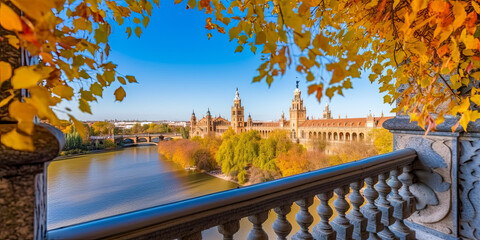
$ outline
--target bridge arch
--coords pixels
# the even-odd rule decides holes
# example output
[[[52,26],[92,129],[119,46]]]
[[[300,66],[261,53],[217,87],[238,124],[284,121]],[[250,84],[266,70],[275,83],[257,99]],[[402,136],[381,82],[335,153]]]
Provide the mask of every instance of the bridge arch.
[[[344,140],[344,134],[345,133],[341,132],[339,134],[339,140],[342,141]]]
[[[345,140],[348,141],[352,140],[350,138],[350,133],[348,132],[346,132],[345,136]]]
[[[336,132],[334,132],[333,136],[333,140],[336,141],[338,140],[338,133]]]

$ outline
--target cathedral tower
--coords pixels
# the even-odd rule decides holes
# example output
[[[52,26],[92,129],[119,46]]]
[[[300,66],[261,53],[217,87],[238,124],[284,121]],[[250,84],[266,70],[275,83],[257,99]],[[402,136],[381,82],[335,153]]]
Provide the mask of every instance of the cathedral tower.
[[[251,116],[249,113],[247,120],[247,132],[249,129],[250,131],[253,125],[253,121]]]
[[[238,88],[237,87],[234,100],[234,104],[231,108],[231,126],[232,128],[237,134],[245,131],[244,126],[245,126],[244,119],[244,108],[241,104],[241,100],[239,96]]]
[[[190,123],[190,127],[192,134],[193,132],[194,128],[195,129],[197,121],[196,122],[196,117],[194,111],[192,111],[192,113]]]
[[[329,106],[327,102],[324,110],[323,113],[323,119],[329,119],[333,118],[331,116],[331,109],[330,111]]]
[[[208,107],[207,116],[206,114],[207,126],[207,134],[209,134],[213,132],[213,128],[212,117],[209,109]]]
[[[298,138],[298,129],[299,125],[306,121],[306,109],[303,105],[303,99],[301,99],[301,92],[298,86],[299,81],[296,81],[296,88],[294,91],[294,97],[292,100],[292,104],[289,110],[290,118],[290,126],[292,133],[291,137],[295,139],[296,138]]]

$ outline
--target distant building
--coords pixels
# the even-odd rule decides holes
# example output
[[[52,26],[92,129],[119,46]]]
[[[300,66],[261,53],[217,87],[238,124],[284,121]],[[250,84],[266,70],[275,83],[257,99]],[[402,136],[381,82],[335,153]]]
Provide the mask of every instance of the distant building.
[[[384,121],[393,117],[375,117],[370,113],[364,118],[343,118],[333,119],[331,115],[331,111],[327,103],[321,119],[308,119],[306,111],[297,82],[297,86],[289,109],[289,120],[286,120],[283,113],[278,121],[270,122],[253,121],[249,113],[247,121],[244,120],[244,108],[241,104],[241,100],[238,89],[236,91],[231,112],[231,122],[221,116],[213,118],[208,109],[206,116],[197,121],[195,112],[192,113],[190,124],[190,135],[203,137],[208,136],[221,136],[230,127],[237,133],[253,130],[259,131],[262,137],[267,137],[272,131],[281,129],[289,131],[291,139],[304,142],[310,139],[322,139],[328,141],[352,141],[363,140],[370,130],[376,128],[381,128]]]

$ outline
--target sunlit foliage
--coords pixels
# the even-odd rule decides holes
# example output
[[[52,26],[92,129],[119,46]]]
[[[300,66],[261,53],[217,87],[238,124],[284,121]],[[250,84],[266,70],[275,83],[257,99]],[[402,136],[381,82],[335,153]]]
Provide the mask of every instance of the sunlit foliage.
[[[0,61],[0,83],[3,91],[7,91],[11,94],[0,102],[1,106],[8,105],[9,116],[18,122],[17,128],[8,133],[1,136],[1,142],[7,146],[24,150],[34,150],[29,136],[33,131],[33,116],[38,116],[41,120],[46,120],[55,125],[59,125],[59,120],[52,108],[64,100],[72,100],[78,102],[78,107],[82,112],[91,113],[90,102],[94,101],[103,96],[103,90],[116,81],[123,85],[136,82],[135,77],[122,74],[116,71],[117,65],[109,61],[110,47],[108,42],[112,24],[122,25],[127,21],[124,27],[128,38],[133,32],[139,37],[143,29],[148,25],[151,12],[154,4],[158,4],[158,0],[148,1],[127,0],[123,1],[99,0],[44,0],[40,1],[22,0],[0,0],[0,26],[11,33],[0,37],[0,41],[6,41],[16,49],[22,48],[27,50],[31,56],[37,58],[40,62],[35,66],[24,66],[16,68],[11,66],[18,60],[14,59],[10,62]],[[67,113],[81,134],[83,125],[72,116],[69,108],[61,110]],[[126,95],[122,86],[114,91],[115,100],[122,101]],[[20,103],[18,96],[18,89],[28,89],[29,93]]]
[[[275,78],[285,74],[288,69],[293,69],[304,75],[309,84],[308,92],[315,95],[319,100],[325,95],[330,98],[352,87],[352,81],[367,73],[371,81],[379,82],[386,103],[393,103],[399,99],[395,112],[406,112],[422,127],[431,130],[444,120],[444,115],[449,114],[460,117],[458,122],[465,130],[469,121],[474,121],[480,117],[476,105],[480,104],[479,85],[480,74],[479,3],[475,0],[462,1],[440,0],[322,0],[279,1],[271,0],[235,1],[187,0],[187,8],[197,9],[211,15],[206,20],[205,28],[229,35],[230,40],[239,43],[234,52],[241,52],[246,48],[261,55],[263,63],[259,67],[254,82],[265,80],[270,86]],[[91,114],[90,103],[103,95],[103,90],[117,80],[121,85],[137,82],[134,77],[116,72],[116,65],[108,60],[110,49],[108,42],[113,23],[124,27],[127,38],[133,33],[139,37],[149,22],[153,7],[159,0],[129,0],[123,1],[101,0],[44,0],[40,1],[22,0],[0,0],[0,26],[12,33],[1,37],[0,41],[6,41],[16,48],[22,47],[39,60],[37,66],[12,67],[13,62],[0,61],[0,83],[10,95],[0,101],[0,106],[8,105],[9,116],[18,122],[17,128],[1,136],[1,142],[7,146],[30,151],[34,150],[30,137],[33,131],[33,116],[59,126],[59,119],[52,109],[63,100],[76,100],[81,111]],[[123,100],[126,94],[122,86],[113,92],[117,101]],[[30,94],[22,102],[17,98],[19,89],[28,89]],[[78,129],[83,128],[82,124],[69,114]],[[323,70],[330,72],[331,76],[323,76]]]
[[[283,75],[290,68],[304,75],[309,84],[308,90],[309,94],[315,94],[319,101],[324,94],[331,99],[335,94],[343,95],[343,90],[352,88],[352,81],[364,74],[372,81],[380,83],[380,92],[385,93],[384,102],[391,104],[400,99],[394,112],[407,112],[413,121],[417,121],[420,126],[430,130],[435,129],[436,125],[443,122],[445,114],[461,116],[458,122],[465,130],[469,121],[475,121],[480,115],[475,106],[480,104],[479,86],[480,74],[480,34],[478,16],[480,12],[480,4],[475,0],[462,1],[440,0],[312,0],[288,1],[265,0],[243,1],[188,1],[188,6],[211,14],[211,18],[207,19],[205,28],[223,33],[228,33],[230,40],[238,43],[236,51],[240,52],[247,48],[252,52],[261,54],[263,62],[258,69],[258,75],[252,80],[255,82],[265,80],[270,86],[276,77]],[[322,69],[331,72],[330,76],[324,76]]]
[[[379,155],[380,154],[387,153],[393,151],[393,134],[388,131],[388,130],[382,128],[380,129],[373,129],[372,132],[373,143]]]

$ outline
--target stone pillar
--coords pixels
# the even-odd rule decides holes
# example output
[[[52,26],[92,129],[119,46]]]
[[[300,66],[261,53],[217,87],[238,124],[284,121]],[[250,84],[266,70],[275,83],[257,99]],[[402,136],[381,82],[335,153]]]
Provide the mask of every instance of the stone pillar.
[[[51,126],[45,124],[35,125],[33,140],[35,148],[34,152],[17,151],[0,144],[0,239],[46,239],[46,224],[47,208],[46,201],[47,191],[46,172],[49,161],[56,157],[63,147],[65,140],[63,134],[57,129]],[[0,135],[5,133],[15,128],[15,124],[4,124],[0,123]]]
[[[480,121],[470,124],[466,132],[460,127],[452,132],[451,127],[456,123],[457,119],[453,117],[447,117],[444,123],[438,126],[436,132],[431,132],[425,135],[425,131],[414,122],[410,123],[409,116],[398,116],[393,119],[388,120],[382,125],[394,134],[393,150],[408,148],[416,149],[419,158],[415,163],[413,169],[415,176],[414,184],[410,188],[417,200],[417,211],[408,219],[407,224],[415,231],[417,239],[480,239]]]

